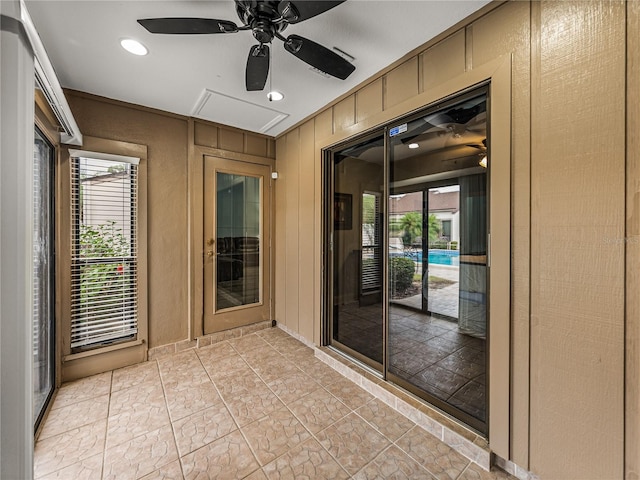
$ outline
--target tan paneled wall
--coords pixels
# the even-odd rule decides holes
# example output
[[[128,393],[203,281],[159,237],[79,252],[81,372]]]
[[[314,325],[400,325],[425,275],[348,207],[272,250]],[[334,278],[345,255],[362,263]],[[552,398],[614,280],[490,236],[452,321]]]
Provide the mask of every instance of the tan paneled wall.
[[[512,2],[490,5],[485,12],[433,44],[428,44],[320,112],[301,127],[292,129],[277,140],[276,170],[285,172],[290,181],[278,183],[276,199],[276,319],[318,343],[320,338],[321,236],[320,232],[322,148],[370,129],[418,107],[425,93],[444,91],[484,65],[506,55],[511,58],[511,308],[510,337],[511,350],[510,411],[503,414],[509,420],[508,458],[544,478],[622,478],[624,473],[625,379],[625,183],[637,194],[638,184],[627,177],[638,172],[637,151],[625,177],[625,110],[632,102],[625,99],[625,33],[638,51],[638,33],[624,23],[637,27],[640,15],[636,2],[576,2]],[[627,399],[636,402],[627,409],[627,456],[638,453],[638,388],[628,389]],[[628,321],[635,342],[628,339],[627,378],[638,381],[638,320]],[[639,311],[640,296],[627,293],[627,311]],[[308,239],[315,238],[313,265],[307,262]],[[315,185],[315,199],[302,193],[302,185]],[[636,210],[628,214],[629,229],[638,225]],[[627,459],[627,472],[637,472],[638,461]],[[313,233],[304,212],[316,213]],[[628,78],[638,84],[638,72],[627,67]],[[312,320],[300,309],[314,303]],[[638,286],[637,276],[629,275],[626,284]],[[638,258],[635,246],[628,246],[630,258]],[[628,208],[634,207],[637,198],[629,193]],[[313,291],[301,286],[304,282],[315,282]],[[638,121],[638,105],[628,121]],[[314,124],[314,135],[309,134],[309,123]],[[313,155],[315,168],[309,167]]]
[[[189,339],[189,335],[195,336],[197,328],[190,331],[192,291],[189,281],[189,217],[188,152],[194,146],[205,147],[210,154],[239,159],[264,157],[275,158],[275,140],[266,136],[197,120],[193,120],[193,129],[189,129],[187,118],[73,91],[66,91],[70,106],[83,134],[103,138],[146,145],[148,150],[148,251],[149,349]]]

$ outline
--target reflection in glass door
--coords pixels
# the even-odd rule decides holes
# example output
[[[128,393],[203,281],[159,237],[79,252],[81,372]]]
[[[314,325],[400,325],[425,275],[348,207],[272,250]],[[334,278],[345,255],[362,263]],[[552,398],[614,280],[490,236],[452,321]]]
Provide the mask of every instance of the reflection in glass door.
[[[331,343],[378,370],[382,370],[383,358],[383,292],[382,201],[384,178],[383,162],[384,158],[384,137],[380,135],[344,147],[334,153],[331,176],[333,181],[332,262],[333,277],[332,314],[330,333]]]
[[[54,310],[55,306],[54,273],[55,269],[54,262],[54,148],[36,127],[34,150],[34,211],[33,262],[34,268],[33,277],[34,281],[33,302],[34,317],[33,322],[33,371],[34,393],[33,400],[34,422],[36,430],[54,390]]]
[[[378,369],[385,377],[482,432],[487,431],[487,296],[488,290],[487,273],[487,88],[482,88],[451,100],[385,129],[385,136],[378,135],[338,147],[330,155],[329,187],[334,205],[330,212],[329,238],[331,270],[329,319],[331,345]]]
[[[447,184],[440,187],[434,187],[426,189],[427,204],[426,230],[428,234],[426,238],[427,253],[427,261],[423,263],[423,310],[430,313],[452,321],[457,321],[458,317],[459,278],[460,208],[459,203],[460,193],[460,188],[458,184]]]
[[[487,230],[486,169],[481,163],[486,155],[486,93],[475,93],[435,111],[420,115],[402,126],[402,132],[389,138],[389,200],[419,196],[422,200],[422,209],[389,207],[389,223],[398,222],[400,238],[410,239],[416,247],[399,258],[390,258],[390,276],[389,297],[388,378],[481,431],[486,431],[487,414],[486,389],[486,300],[487,296],[486,243]],[[409,260],[422,270],[415,276],[422,279],[421,301],[411,302],[411,297],[419,294],[409,288],[407,293],[400,288]],[[420,221],[422,230],[411,232],[412,225]],[[404,294],[409,295],[409,299],[396,299]],[[420,233],[420,243],[412,239]],[[390,228],[390,248],[393,232]],[[420,217],[412,221],[407,217]]]

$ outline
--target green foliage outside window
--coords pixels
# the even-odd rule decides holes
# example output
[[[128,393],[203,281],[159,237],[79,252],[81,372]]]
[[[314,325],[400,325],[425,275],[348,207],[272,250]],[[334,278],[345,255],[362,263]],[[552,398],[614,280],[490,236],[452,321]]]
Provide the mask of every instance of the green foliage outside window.
[[[399,294],[404,292],[411,287],[415,269],[415,265],[414,261],[408,258],[400,257],[393,257],[389,259],[390,261],[390,277],[392,288],[392,294]]]
[[[112,258],[125,257],[129,256],[129,244],[121,229],[116,227],[116,221],[110,221],[99,225],[80,225],[80,242],[82,257],[86,259]],[[110,308],[106,301],[98,302],[109,288],[113,282],[117,281],[124,272],[124,263],[88,263],[80,267],[80,298],[83,305],[91,306],[92,309]]]

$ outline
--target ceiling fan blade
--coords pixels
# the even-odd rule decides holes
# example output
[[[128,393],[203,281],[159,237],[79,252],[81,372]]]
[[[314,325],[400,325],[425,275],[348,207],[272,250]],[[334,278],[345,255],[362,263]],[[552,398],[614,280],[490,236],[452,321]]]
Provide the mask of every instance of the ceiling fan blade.
[[[269,50],[269,46],[265,44],[260,45],[255,45],[251,48],[247,59],[246,72],[246,87],[247,91],[259,91],[263,90],[268,76],[270,59]]]
[[[288,1],[281,1],[278,6],[279,13],[286,19],[288,23],[293,24],[303,21],[325,12],[337,6],[346,0],[332,1],[300,1],[294,2],[286,0]]]
[[[237,25],[231,21],[214,19],[194,18],[152,18],[148,19],[140,19],[136,21],[151,33],[158,34],[205,34],[234,33],[238,31]]]
[[[295,35],[291,35],[285,39],[284,48],[296,57],[319,70],[342,80],[346,79],[355,69],[355,66],[337,54],[323,46],[308,39]]]

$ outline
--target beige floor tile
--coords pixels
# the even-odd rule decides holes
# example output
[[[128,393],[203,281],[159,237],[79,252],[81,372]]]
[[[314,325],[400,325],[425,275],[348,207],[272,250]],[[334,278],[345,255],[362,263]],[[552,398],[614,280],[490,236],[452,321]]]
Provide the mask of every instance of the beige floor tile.
[[[245,480],[268,480],[267,476],[265,474],[262,469],[258,469],[244,479]]]
[[[239,431],[235,431],[181,458],[184,476],[186,480],[225,479],[240,479],[245,477],[260,468],[249,447]]]
[[[109,407],[109,416],[114,416],[126,412],[145,411],[154,406],[161,407],[166,405],[162,385],[158,382],[150,381],[128,388],[114,392],[111,396]]]
[[[389,441],[355,413],[352,413],[317,434],[317,438],[321,444],[341,465],[349,473],[353,475],[372,460],[384,449],[390,445]]]
[[[238,392],[229,393],[221,392],[226,405],[237,423],[241,427],[261,418],[282,407],[282,403],[268,388],[265,383],[256,385],[255,389]]]
[[[296,349],[289,351],[284,352],[283,355],[286,359],[296,364],[299,360],[305,360],[311,358],[315,358],[315,353],[313,349],[309,347],[303,347],[305,348]]]
[[[39,480],[67,480],[72,479],[83,480],[100,479],[102,475],[103,460],[103,456],[102,452],[86,459],[57,471],[39,478]]]
[[[38,441],[35,446],[34,457],[34,477],[38,478],[82,461],[102,452],[104,447],[106,432],[106,419],[63,433],[45,440]]]
[[[166,390],[179,391],[189,390],[204,383],[210,383],[211,381],[205,370],[200,366],[192,371],[187,373],[172,374],[167,376],[162,377],[162,384]]]
[[[416,425],[415,423],[405,417],[378,399],[375,398],[355,411],[390,440],[394,442]]]
[[[310,437],[310,433],[305,428],[288,409],[282,408],[271,413],[267,416],[242,428],[242,431],[261,465],[265,465],[276,458]]]
[[[352,411],[334,396],[322,388],[319,389],[300,399],[288,405],[291,410],[309,431],[315,434],[342,418]]]
[[[166,397],[169,412],[172,422],[215,405],[221,403],[221,397],[213,384],[209,380],[208,382],[196,385],[189,389],[179,390],[166,389]]]
[[[112,371],[104,373],[67,383],[63,384],[58,391],[56,395],[55,400],[52,406],[52,410],[60,408],[86,400],[111,393],[111,385]]]
[[[182,457],[228,434],[237,429],[236,424],[224,404],[221,402],[214,406],[201,411],[179,420],[173,423],[173,428],[179,455]]]
[[[396,442],[396,445],[407,453],[429,471],[432,475],[441,480],[452,480],[458,478],[459,474],[470,464],[469,460],[453,450],[448,446],[420,427],[416,426]]]
[[[240,353],[242,357],[249,365],[253,366],[283,359],[283,356],[270,345],[271,344],[266,343],[262,347],[252,350],[248,350]]]
[[[235,353],[233,355],[213,360],[203,359],[203,364],[209,377],[215,382],[224,381],[228,378],[233,378],[244,374],[253,373],[253,372],[247,363],[243,360],[241,356]]]
[[[348,474],[315,439],[309,439],[286,454],[280,457],[263,468],[268,480],[312,479],[317,480],[337,480],[350,478]]]
[[[196,367],[201,365],[198,355],[196,353],[195,349],[190,349],[185,351],[174,354],[161,357],[157,360],[160,372],[163,377],[166,375],[187,372]]]
[[[297,373],[299,370],[294,364],[278,354],[278,358],[269,359],[268,361],[264,361],[264,359],[257,359],[250,364],[257,374],[266,382],[270,381]]]
[[[301,349],[306,349],[310,347],[308,347],[298,340],[294,338],[289,336],[271,343],[275,349],[282,354],[291,354],[291,353]]]
[[[183,476],[181,466],[179,460],[176,460],[141,478],[141,480],[183,480]]]
[[[356,409],[362,406],[374,398],[372,395],[351,381],[343,377],[343,378],[335,382],[325,386],[325,388],[352,409]]]
[[[314,357],[304,357],[296,360],[296,366],[301,370],[309,375],[317,382],[324,386],[335,383],[345,378],[344,376],[340,374],[323,362]]]
[[[132,440],[106,450],[104,463],[103,480],[125,480],[141,478],[178,458],[177,451],[171,428],[167,426],[137,437]]]
[[[169,426],[170,422],[166,407],[164,406],[150,405],[146,409],[130,410],[125,410],[119,414],[108,418],[106,445],[107,449],[129,441],[136,437],[153,431],[165,426]]]
[[[396,480],[418,480],[422,479],[427,480],[433,480],[433,477],[424,468],[395,446],[391,446],[376,457],[372,462],[367,465],[354,476],[354,480],[371,480],[375,479]]]
[[[109,394],[104,395],[56,409],[50,411],[39,437],[39,441],[79,427],[93,423],[98,420],[106,418],[108,413],[109,403]]]
[[[253,351],[257,349],[268,347],[267,342],[261,337],[255,334],[250,334],[237,338],[228,340],[228,343],[240,354],[241,354]]]
[[[138,385],[147,382],[160,382],[158,366],[156,360],[147,362],[132,366],[115,370],[113,372],[112,386],[111,391],[113,392]]]
[[[467,469],[460,475],[459,480],[514,480],[516,478],[499,469],[494,466],[491,472],[486,471],[476,464],[470,463]]]
[[[222,396],[230,396],[244,394],[255,389],[263,388],[266,386],[256,373],[251,370],[248,371],[238,372],[237,375],[220,380],[216,380],[215,383]]]
[[[289,375],[267,382],[267,384],[272,391],[286,404],[291,403],[319,388],[319,384],[313,380],[307,375],[298,370]]]
[[[267,329],[259,331],[255,333],[260,336],[264,339],[269,343],[273,343],[277,341],[290,336],[286,332],[279,328],[269,328]]]
[[[233,355],[237,355],[237,353],[229,343],[225,341],[208,346],[196,349],[196,353],[200,359],[203,364],[206,361],[213,361],[222,359]]]

